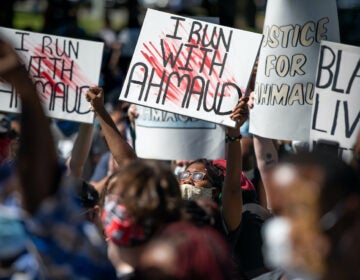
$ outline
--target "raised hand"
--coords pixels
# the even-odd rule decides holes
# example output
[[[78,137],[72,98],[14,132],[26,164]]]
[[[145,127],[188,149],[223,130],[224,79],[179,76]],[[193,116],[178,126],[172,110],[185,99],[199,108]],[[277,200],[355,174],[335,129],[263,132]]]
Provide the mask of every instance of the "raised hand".
[[[90,110],[93,111],[99,111],[99,110],[104,108],[104,93],[102,88],[97,86],[96,86],[88,89],[85,96],[87,101],[90,102],[91,106]]]
[[[131,104],[128,110],[128,115],[130,122],[131,125],[134,130],[135,127],[135,120],[138,118],[139,114],[137,108],[135,104]]]
[[[231,115],[230,116],[231,119],[235,121],[236,121],[236,128],[238,128],[248,119],[249,115],[249,111],[248,104],[247,105],[249,98],[248,96],[244,96],[240,98],[237,104],[233,110]]]
[[[107,143],[110,150],[118,166],[122,166],[128,162],[137,158],[135,152],[129,144],[125,140],[125,136],[122,136],[116,125],[109,114],[106,110],[104,106],[104,93],[102,87],[90,87],[86,93],[86,97],[87,101],[91,103],[91,108],[95,113],[98,119],[100,124]]]
[[[254,91],[252,91],[249,96],[248,105],[249,109],[252,109],[254,107],[255,101],[255,95]]]

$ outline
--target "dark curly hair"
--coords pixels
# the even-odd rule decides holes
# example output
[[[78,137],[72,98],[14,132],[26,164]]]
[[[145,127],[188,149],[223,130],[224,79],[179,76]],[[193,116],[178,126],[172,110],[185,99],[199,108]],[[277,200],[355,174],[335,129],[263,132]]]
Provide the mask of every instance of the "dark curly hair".
[[[121,197],[121,201],[125,205],[135,222],[141,224],[145,221],[152,221],[152,226],[154,232],[163,225],[167,223],[179,220],[181,217],[181,195],[177,179],[168,166],[157,161],[145,160],[136,160],[122,168],[110,176],[100,196],[100,205],[103,206],[104,202],[104,198],[107,194],[116,193]]]
[[[198,159],[191,162],[186,166],[188,167],[191,165],[196,163],[200,163],[204,165],[207,171],[207,175],[209,180],[212,185],[213,186],[221,192],[225,176],[224,175],[224,169],[222,166],[215,164],[210,160],[209,160],[202,158],[203,159]]]

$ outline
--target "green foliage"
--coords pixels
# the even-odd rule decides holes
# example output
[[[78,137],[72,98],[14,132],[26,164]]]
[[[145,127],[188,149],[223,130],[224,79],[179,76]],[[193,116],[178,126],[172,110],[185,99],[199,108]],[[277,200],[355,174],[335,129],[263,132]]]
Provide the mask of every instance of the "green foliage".
[[[38,13],[20,12],[16,12],[14,19],[14,28],[23,30],[26,29],[37,32],[41,32],[44,22],[44,15]],[[79,26],[85,29],[88,34],[93,35],[97,33],[102,27],[102,22],[99,20],[93,19],[86,17],[82,18],[80,17],[78,21]]]
[[[15,15],[13,25],[14,23],[14,28],[19,29],[28,29],[39,32],[42,28],[43,27],[44,19],[42,14],[31,13],[23,12],[16,12]]]

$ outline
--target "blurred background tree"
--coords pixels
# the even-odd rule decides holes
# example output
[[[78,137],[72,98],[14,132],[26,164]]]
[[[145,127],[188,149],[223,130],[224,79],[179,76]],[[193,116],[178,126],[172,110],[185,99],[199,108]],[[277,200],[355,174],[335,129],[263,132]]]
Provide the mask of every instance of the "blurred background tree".
[[[266,0],[181,0],[7,0],[1,1],[0,18],[0,26],[53,33],[67,25],[75,22],[89,34],[95,34],[101,30],[104,26],[105,18],[109,18],[113,27],[118,30],[124,27],[139,27],[141,23],[147,8],[152,8],[169,12],[190,16],[198,16],[219,17],[221,24],[228,26],[249,30],[257,31],[261,31],[262,27],[262,20],[266,4]]]

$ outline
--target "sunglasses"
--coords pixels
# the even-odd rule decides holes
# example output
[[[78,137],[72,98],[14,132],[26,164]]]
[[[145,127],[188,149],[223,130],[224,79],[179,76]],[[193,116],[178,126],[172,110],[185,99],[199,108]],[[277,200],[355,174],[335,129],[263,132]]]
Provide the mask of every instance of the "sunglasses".
[[[203,180],[206,175],[206,173],[204,172],[196,171],[192,172],[188,171],[184,171],[184,172],[179,173],[178,177],[180,180],[184,180],[189,178],[191,175],[192,180],[195,181],[199,181]]]

